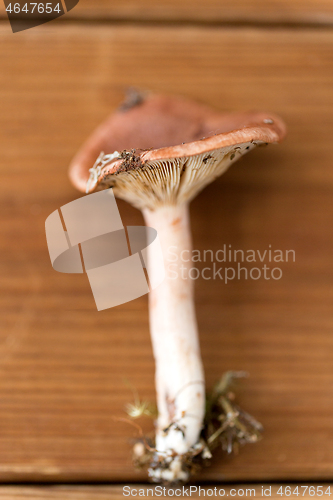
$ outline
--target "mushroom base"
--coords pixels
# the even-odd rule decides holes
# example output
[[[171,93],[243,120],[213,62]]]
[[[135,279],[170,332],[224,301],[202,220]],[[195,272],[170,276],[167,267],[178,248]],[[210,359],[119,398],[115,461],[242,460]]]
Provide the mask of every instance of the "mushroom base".
[[[204,424],[201,434],[197,443],[184,454],[178,454],[173,451],[162,453],[153,448],[147,446],[146,439],[137,443],[134,447],[133,459],[136,466],[148,466],[148,472],[152,481],[166,484],[179,483],[185,483],[204,466],[208,465],[214,451],[220,449],[229,454],[238,452],[240,445],[248,443],[254,443],[261,439],[262,426],[250,415],[239,407],[235,402],[235,396],[232,391],[235,380],[247,375],[243,372],[227,372],[216,385],[211,393],[207,396]]]

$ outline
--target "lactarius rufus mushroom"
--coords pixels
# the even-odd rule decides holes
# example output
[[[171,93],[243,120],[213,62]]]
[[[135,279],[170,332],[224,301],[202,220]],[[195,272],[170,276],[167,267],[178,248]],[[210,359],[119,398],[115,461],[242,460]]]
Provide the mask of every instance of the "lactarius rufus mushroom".
[[[149,94],[122,107],[108,118],[92,135],[70,164],[70,179],[80,191],[87,192],[113,187],[114,194],[142,210],[147,225],[156,229],[162,246],[166,269],[168,269],[168,250],[171,246],[178,255],[177,263],[184,265],[180,257],[182,250],[191,250],[191,236],[188,203],[207,185],[223,173],[243,155],[257,146],[281,141],[285,134],[285,126],[279,117],[263,112],[224,114],[187,99]],[[156,382],[158,414],[154,450],[150,452],[149,475],[156,481],[186,481],[193,470],[193,464],[201,457],[208,457],[212,448],[221,437],[227,436],[229,452],[232,447],[232,440],[243,442],[256,440],[259,427],[251,417],[243,412],[228,399],[226,377],[215,389],[206,414],[204,375],[200,353],[193,295],[193,280],[182,278],[179,271],[176,279],[168,274],[163,283],[149,294],[150,329],[156,365]],[[153,252],[149,253],[150,272],[154,272],[157,263]]]

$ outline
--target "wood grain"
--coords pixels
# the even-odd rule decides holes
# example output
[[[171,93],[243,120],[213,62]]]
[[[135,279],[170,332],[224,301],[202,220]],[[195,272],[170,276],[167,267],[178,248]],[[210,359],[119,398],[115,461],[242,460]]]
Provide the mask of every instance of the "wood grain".
[[[122,500],[127,497],[123,495],[123,486],[99,486],[77,486],[25,487],[0,487],[0,500],[18,500],[22,499],[49,500],[65,499],[72,500],[107,500],[111,498],[114,500]],[[280,486],[264,484],[259,486],[253,485],[234,485],[222,486],[210,485],[202,486],[199,495],[199,486],[197,493],[192,488],[191,499],[196,500],[210,494],[216,490],[217,494],[225,492],[225,496],[233,496],[236,500],[241,498],[247,494],[247,497],[257,497],[266,498],[262,496],[262,488],[268,493],[269,487],[272,494],[268,497],[274,500],[278,500],[282,497],[277,492]],[[129,486],[134,495],[129,497],[130,499],[139,494],[143,497],[154,499],[160,498],[159,490],[154,494],[151,487],[147,487],[141,484],[133,484]],[[306,490],[306,484],[303,489],[299,487],[298,491],[305,494],[301,497],[308,500],[314,497],[307,492],[311,486],[311,493],[315,491],[318,485],[312,485],[310,484]],[[298,498],[297,494],[292,494],[288,497],[294,500]],[[325,493],[330,486],[326,484],[322,488]],[[291,485],[291,492],[296,490],[297,485]],[[172,496],[170,491],[167,496]],[[125,489],[126,493],[130,490]],[[187,487],[189,492],[189,485]],[[332,485],[330,487],[332,492]]]
[[[331,24],[333,20],[333,6],[331,0],[272,0],[268,2],[264,0],[214,0],[207,0],[203,2],[199,0],[146,0],[80,0],[79,4],[62,19],[71,20],[69,19],[110,20],[161,21],[228,22],[273,23],[310,23]],[[0,2],[0,13],[2,17],[6,16],[4,4]]]
[[[333,103],[332,30],[226,29],[80,25],[48,25],[14,36],[5,22],[0,29],[0,356],[0,481],[142,481],[146,473],[133,471],[130,455],[135,429],[112,418],[123,416],[125,404],[133,399],[126,380],[136,387],[143,399],[154,400],[153,361],[149,337],[146,297],[98,314],[85,276],[58,274],[51,269],[46,245],[43,222],[51,212],[79,196],[67,179],[67,164],[88,134],[119,102],[127,86],[186,95],[227,110],[264,109],[282,114],[289,127],[289,136],[283,145],[258,149],[203,192],[191,205],[194,248],[218,250],[229,244],[238,249],[295,249],[297,262],[281,263],[282,280],[243,280],[224,283],[199,279],[196,284],[196,303],[208,387],[227,369],[246,369],[252,376],[240,387],[239,402],[266,426],[263,442],[243,449],[238,457],[227,458],[219,454],[199,478],[209,481],[319,480],[333,477],[332,397],[333,393],[332,281],[333,219],[332,119]],[[123,202],[118,205],[125,225],[142,224],[141,214]],[[144,430],[152,430],[151,422],[143,422]]]
[[[157,2],[153,0],[115,0],[111,2],[107,0],[81,0],[80,4],[68,16],[73,17],[86,17],[90,19],[119,19],[175,21],[224,22],[290,22],[295,23],[306,22],[331,23],[333,19],[333,6],[331,0],[272,0],[268,2],[264,0],[254,0],[250,2],[246,0],[208,0],[204,2],[187,0],[164,0]]]

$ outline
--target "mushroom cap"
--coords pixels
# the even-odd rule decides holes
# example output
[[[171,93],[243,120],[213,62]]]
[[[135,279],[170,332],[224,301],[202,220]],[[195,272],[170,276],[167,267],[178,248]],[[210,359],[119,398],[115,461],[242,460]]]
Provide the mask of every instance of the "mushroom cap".
[[[71,163],[69,172],[70,178],[75,187],[84,192],[88,192],[113,187],[114,193],[139,208],[153,209],[160,205],[188,202],[202,189],[225,171],[233,163],[244,154],[258,145],[280,142],[285,137],[286,127],[279,116],[262,112],[234,113],[220,113],[206,106],[185,98],[154,94],[143,96],[137,93],[137,98],[129,105],[124,105],[110,116],[96,129],[77,154]],[[103,150],[112,154],[104,155]]]

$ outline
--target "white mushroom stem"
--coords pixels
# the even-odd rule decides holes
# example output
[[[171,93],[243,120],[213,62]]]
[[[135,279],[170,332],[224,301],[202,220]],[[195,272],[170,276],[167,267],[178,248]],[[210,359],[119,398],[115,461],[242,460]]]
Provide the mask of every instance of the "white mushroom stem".
[[[173,451],[178,455],[185,454],[199,442],[205,411],[205,397],[204,376],[200,352],[194,302],[193,280],[189,278],[188,272],[191,264],[188,257],[191,246],[191,239],[188,204],[162,206],[153,211],[145,209],[143,212],[147,226],[152,227],[157,230],[163,253],[166,273],[166,277],[163,283],[149,294],[150,329],[156,365],[156,382],[158,413],[156,436],[156,448],[162,455]],[[156,266],[160,265],[153,250],[149,252],[149,273],[156,273]],[[181,471],[174,470],[174,476],[181,475]],[[180,476],[171,479],[182,479]]]

